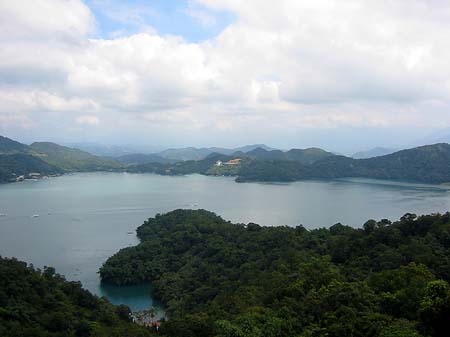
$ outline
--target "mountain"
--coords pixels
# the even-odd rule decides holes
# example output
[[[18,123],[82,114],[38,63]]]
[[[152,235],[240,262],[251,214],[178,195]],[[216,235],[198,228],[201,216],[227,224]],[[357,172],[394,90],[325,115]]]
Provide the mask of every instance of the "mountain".
[[[27,153],[31,152],[28,146],[3,136],[0,136],[0,154],[4,154],[23,153]]]
[[[450,144],[440,143],[399,151],[388,155],[365,159],[355,159],[343,156],[333,156],[317,161],[310,165],[285,161],[251,161],[243,164],[236,181],[242,182],[247,181],[292,181],[304,179],[330,179],[352,177],[372,178],[427,183],[450,183]]]
[[[117,157],[116,160],[124,164],[129,165],[138,164],[155,163],[159,163],[163,164],[172,163],[175,161],[172,159],[165,158],[157,154],[146,154],[136,153],[134,154],[129,154]]]
[[[231,149],[227,148],[214,147],[202,148],[189,147],[183,148],[173,149],[169,149],[156,153],[161,157],[177,161],[197,160],[201,160],[213,153],[216,153],[226,155],[232,155],[233,153],[240,152],[244,153],[260,148],[269,151],[273,149],[263,144],[257,144],[253,145],[248,145]]]
[[[38,173],[42,175],[53,175],[60,174],[64,171],[60,168],[48,163],[37,156],[33,149],[26,145],[3,136],[0,136],[0,183],[15,181],[21,176],[25,176],[25,177],[31,173]]]
[[[397,150],[389,148],[380,147],[376,147],[366,151],[361,151],[356,153],[352,155],[352,158],[357,159],[362,159],[376,157],[390,154],[396,152]]]
[[[85,142],[80,143],[75,143],[67,144],[67,146],[73,148],[81,150],[97,156],[106,157],[113,157],[113,158],[130,154],[137,152],[137,150],[130,147],[114,145],[107,145],[95,143]]]
[[[122,164],[114,160],[105,159],[80,150],[71,148],[48,142],[36,142],[30,145],[30,147],[33,151],[37,153],[40,158],[50,164],[69,172],[78,171],[93,171],[114,170],[122,167]]]
[[[0,154],[0,183],[4,183],[17,180],[15,179],[23,175],[25,176],[31,173],[38,173],[42,175],[55,175],[63,173],[62,169],[46,162],[36,156],[24,153],[15,153],[13,154]]]
[[[65,280],[63,276],[56,274],[54,269],[50,267],[45,267],[41,270],[37,270],[23,262],[17,260],[0,257],[0,337],[27,336],[33,337],[44,336],[52,337],[63,336],[97,336],[101,337],[118,336],[130,337],[135,336],[153,336],[148,329],[131,322],[129,317],[130,309],[125,305],[116,306],[104,299],[93,295],[82,287],[80,282],[70,282]]]
[[[238,155],[245,156],[256,159],[261,160],[285,160],[285,154],[283,151],[279,150],[267,150],[261,147],[259,147],[254,149],[247,152],[240,151],[235,153],[234,155]]]
[[[234,153],[233,156],[243,156],[259,160],[266,160],[289,161],[293,161],[298,162],[304,164],[311,164],[319,160],[329,157],[334,156],[334,154],[319,148],[294,149],[284,152],[280,150],[267,150],[264,148],[259,147],[257,148],[245,153],[239,152]]]

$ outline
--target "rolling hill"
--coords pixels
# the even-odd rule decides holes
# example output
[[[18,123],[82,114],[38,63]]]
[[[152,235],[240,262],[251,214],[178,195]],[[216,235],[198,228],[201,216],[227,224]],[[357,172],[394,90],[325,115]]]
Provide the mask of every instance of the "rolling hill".
[[[106,171],[118,169],[122,167],[122,164],[114,160],[102,158],[80,150],[59,145],[54,143],[46,142],[35,142],[29,146],[40,158],[50,164],[69,172],[78,171]]]
[[[369,158],[386,155],[389,154],[396,152],[396,150],[388,148],[380,147],[376,147],[366,151],[361,151],[356,153],[352,155],[352,158],[357,159],[364,159]]]
[[[333,156],[317,161],[310,165],[304,165],[299,163],[284,161],[251,161],[242,166],[237,181],[241,182],[248,181],[292,181],[304,179],[330,179],[352,177],[358,177],[429,183],[450,183],[450,144],[440,143],[399,151],[388,155],[365,159],[354,159],[343,156]]]
[[[28,146],[19,142],[15,141],[11,139],[0,135],[0,154],[5,154],[24,153],[28,153],[32,152]]]
[[[232,154],[235,156],[239,155],[255,159],[262,160],[273,160],[288,161],[292,161],[304,164],[311,164],[319,160],[330,157],[335,155],[332,153],[319,148],[296,149],[292,149],[285,152],[280,150],[267,150],[263,148],[259,147],[255,149],[245,153],[236,153]]]
[[[190,147],[174,149],[168,149],[158,153],[157,154],[162,157],[176,161],[199,160],[205,159],[205,158],[214,153],[225,155],[231,155],[234,153],[246,153],[254,150],[260,148],[269,151],[273,149],[263,144],[256,144],[252,145],[246,145],[241,147],[229,149],[229,148],[210,147],[204,148],[200,148]]]

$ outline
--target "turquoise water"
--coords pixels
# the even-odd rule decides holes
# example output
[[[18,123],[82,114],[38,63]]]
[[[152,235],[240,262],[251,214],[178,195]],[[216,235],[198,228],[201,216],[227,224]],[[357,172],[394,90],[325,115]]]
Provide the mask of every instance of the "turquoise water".
[[[308,181],[285,184],[234,183],[232,178],[195,175],[175,177],[148,174],[89,173],[69,175],[43,180],[0,185],[0,215],[0,243],[0,256],[14,256],[40,267],[46,265],[53,266],[68,279],[81,281],[84,287],[99,295],[108,297],[113,303],[125,303],[135,310],[147,308],[158,303],[153,303],[150,286],[122,287],[101,286],[97,272],[102,263],[121,248],[137,244],[135,230],[146,218],[178,208],[203,208],[213,211],[233,222],[254,222],[266,225],[293,225],[302,224],[308,228],[327,226],[340,222],[354,226],[361,226],[367,219],[398,218],[406,212],[422,213],[441,212],[450,209],[450,191],[448,187],[440,186],[411,184],[359,179],[332,181]]]

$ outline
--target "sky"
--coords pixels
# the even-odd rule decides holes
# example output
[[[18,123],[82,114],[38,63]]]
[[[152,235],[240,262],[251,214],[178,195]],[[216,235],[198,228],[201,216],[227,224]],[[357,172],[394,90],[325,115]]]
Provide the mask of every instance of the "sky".
[[[285,149],[315,146],[342,153],[350,153],[378,146],[400,148],[450,132],[450,2],[445,0],[317,0],[313,1],[291,0],[121,0],[2,0],[0,4],[0,134],[22,141],[91,142],[144,146],[150,149],[190,146],[235,146],[258,143]]]

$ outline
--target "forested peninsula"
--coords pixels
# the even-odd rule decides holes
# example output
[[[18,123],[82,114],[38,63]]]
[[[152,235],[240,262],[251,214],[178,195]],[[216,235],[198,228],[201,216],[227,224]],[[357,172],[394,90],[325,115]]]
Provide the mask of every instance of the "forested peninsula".
[[[149,219],[136,230],[141,244],[123,249],[107,260],[100,270],[102,281],[119,285],[149,282],[154,287],[156,296],[166,305],[168,320],[162,327],[161,332],[163,336],[196,337],[291,337],[295,336],[372,337],[443,337],[448,335],[448,321],[450,310],[450,213],[419,216],[406,214],[396,222],[368,220],[360,229],[336,224],[327,229],[306,230],[303,226],[291,227],[263,227],[256,224],[233,224],[210,212],[203,210],[177,210]]]

